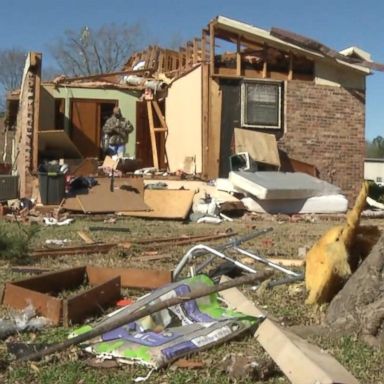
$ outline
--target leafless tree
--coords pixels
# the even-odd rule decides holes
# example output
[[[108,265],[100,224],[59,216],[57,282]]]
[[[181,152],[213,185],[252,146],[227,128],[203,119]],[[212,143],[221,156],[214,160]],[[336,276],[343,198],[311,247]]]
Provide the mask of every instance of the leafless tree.
[[[71,30],[67,30],[62,38],[58,39],[54,44],[50,46],[50,52],[65,75],[74,76],[82,76],[119,71],[132,53],[141,46],[142,36],[142,32],[139,25],[129,26],[125,24],[121,25],[112,24],[103,26],[98,29],[92,29],[85,26],[79,31]]]
[[[0,111],[3,111],[5,107],[5,96],[8,91],[14,90],[19,88],[21,83],[23,70],[25,65],[26,53],[24,50],[16,48],[12,48],[8,49],[4,49],[0,50]]]

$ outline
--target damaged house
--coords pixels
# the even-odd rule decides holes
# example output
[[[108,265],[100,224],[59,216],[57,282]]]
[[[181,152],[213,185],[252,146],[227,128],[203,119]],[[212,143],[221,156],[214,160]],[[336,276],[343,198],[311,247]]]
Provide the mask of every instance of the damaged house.
[[[339,186],[351,202],[357,194],[363,176],[365,121],[365,80],[373,67],[366,52],[354,47],[340,52],[336,52],[312,40],[278,29],[268,31],[218,15],[203,29],[201,37],[190,41],[178,51],[151,47],[130,57],[121,73],[77,79],[58,79],[50,83],[40,83],[41,55],[31,52],[27,62],[20,94],[17,137],[18,151],[16,162],[20,180],[20,196],[31,194],[31,180],[38,170],[39,159],[50,151],[56,151],[56,157],[85,157],[100,158],[101,127],[115,105],[119,106],[125,118],[131,121],[135,129],[129,139],[127,153],[140,161],[141,166],[153,166],[174,172],[181,169],[186,172],[200,174],[206,179],[228,176],[230,168],[229,157],[235,153],[237,131],[256,142],[259,137],[268,137],[279,150],[276,161],[264,161],[279,171],[297,170],[304,171]],[[145,93],[147,81],[155,81],[158,85],[152,86],[149,97]]]

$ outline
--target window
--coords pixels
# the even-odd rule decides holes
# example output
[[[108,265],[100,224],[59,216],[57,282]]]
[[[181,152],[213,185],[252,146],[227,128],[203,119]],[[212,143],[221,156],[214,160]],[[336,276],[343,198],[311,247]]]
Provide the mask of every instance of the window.
[[[278,129],[282,128],[282,82],[252,81],[243,81],[241,88],[241,120],[242,126],[247,127],[274,129]]]

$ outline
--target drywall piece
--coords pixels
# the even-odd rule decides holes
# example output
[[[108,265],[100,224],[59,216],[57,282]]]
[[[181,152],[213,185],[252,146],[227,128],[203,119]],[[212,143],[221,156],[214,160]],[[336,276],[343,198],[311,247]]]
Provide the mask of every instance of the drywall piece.
[[[334,358],[326,352],[296,335],[284,329],[280,326],[267,318],[261,324],[257,329],[255,333],[255,337],[283,372],[293,384],[358,384],[357,379],[350,373]],[[233,288],[220,292],[220,294],[230,308],[248,315],[255,316],[263,315],[263,312],[258,308],[237,288]],[[220,281],[222,283],[231,279],[223,275]]]
[[[132,288],[153,289],[161,287],[171,282],[172,280],[172,271],[145,270],[133,268],[107,268],[103,267],[87,266],[87,273],[90,284],[95,285],[103,281],[108,280],[114,277],[119,276],[121,280],[121,286],[125,288]]]
[[[254,335],[258,341],[268,353],[292,383],[297,384],[311,384],[315,383],[324,384],[359,384],[358,380],[341,365],[338,361],[325,351],[294,334],[285,330],[267,318],[259,327]]]
[[[133,212],[128,210],[124,212],[118,212],[122,215],[154,218],[167,219],[185,219],[189,213],[191,209],[195,192],[190,190],[170,190],[166,189],[162,190],[148,189],[144,193],[144,201],[146,205],[150,207],[151,211],[145,212]]]
[[[306,174],[298,172],[292,173],[276,172],[272,171],[256,172],[245,172],[239,171],[229,173],[229,180],[236,188],[248,193],[262,200],[283,199],[304,199],[314,196],[335,195],[340,193],[340,188],[324,181]]]
[[[343,213],[347,211],[348,207],[348,201],[344,195],[338,194],[334,195],[315,196],[303,199],[279,199],[263,200],[251,197],[246,197],[241,200],[242,202],[249,211],[260,213],[267,213],[274,214],[278,213],[287,214],[292,214],[299,213],[297,214],[320,213]]]
[[[160,181],[163,182],[167,185],[167,189],[174,190],[179,189],[192,190],[196,192],[193,199],[193,203],[199,202],[200,198],[205,198],[207,194],[216,200],[220,204],[230,203],[234,203],[242,205],[239,199],[224,190],[220,190],[215,186],[210,185],[204,181],[186,180],[169,180],[165,179]],[[144,180],[144,184],[147,186],[153,184],[155,184],[159,181],[151,180]]]
[[[254,161],[275,166],[280,167],[280,160],[278,151],[276,138],[275,135],[266,133],[259,132],[252,130],[238,128],[234,128],[235,140],[235,149],[236,153],[244,152],[248,152],[250,156]]]
[[[88,315],[99,312],[102,309],[112,304],[120,298],[120,279],[116,277],[107,281],[104,279],[99,285],[81,293],[70,297],[61,299],[56,296],[64,291],[72,290],[77,288],[83,284],[86,277],[86,267],[78,267],[56,272],[46,273],[35,277],[15,282],[9,282],[5,284],[3,295],[2,303],[16,309],[24,309],[27,305],[32,304],[38,313],[50,319],[53,325],[58,325],[62,322],[66,326],[74,322],[84,320]]]
[[[72,141],[64,130],[50,130],[46,131],[38,131],[38,142],[39,152],[45,156],[54,157],[57,159],[62,158],[81,158],[82,156],[80,151]]]

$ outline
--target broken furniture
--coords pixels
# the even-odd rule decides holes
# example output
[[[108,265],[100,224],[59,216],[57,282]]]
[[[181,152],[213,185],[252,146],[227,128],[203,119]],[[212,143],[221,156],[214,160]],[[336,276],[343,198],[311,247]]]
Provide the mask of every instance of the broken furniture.
[[[113,305],[120,297],[120,286],[151,289],[165,284],[171,281],[171,272],[150,271],[135,269],[105,268],[89,266],[82,267],[73,268],[57,272],[47,273],[34,277],[14,282],[9,282],[5,284],[2,303],[16,309],[23,309],[29,304],[33,305],[37,312],[51,320],[52,324],[57,325],[61,323],[65,326],[82,321],[88,316],[99,312],[103,308]],[[83,285],[86,279],[91,288],[66,298],[61,298],[63,291],[80,289]]]
[[[239,244],[263,234],[269,232],[272,228],[266,228],[251,233],[245,236],[239,238],[235,238],[228,243],[215,248],[202,244],[196,245],[189,249],[187,253],[182,258],[176,267],[173,273],[173,279],[176,281],[187,263],[198,256],[210,254],[213,255],[199,265],[191,267],[192,275],[199,273],[214,260],[215,257],[218,257],[229,262],[235,266],[247,272],[256,273],[255,269],[234,258],[229,256],[224,253],[225,250],[232,249],[242,255],[267,265],[272,268],[291,276],[300,278],[301,274],[290,270],[263,257],[254,253],[239,248]]]

